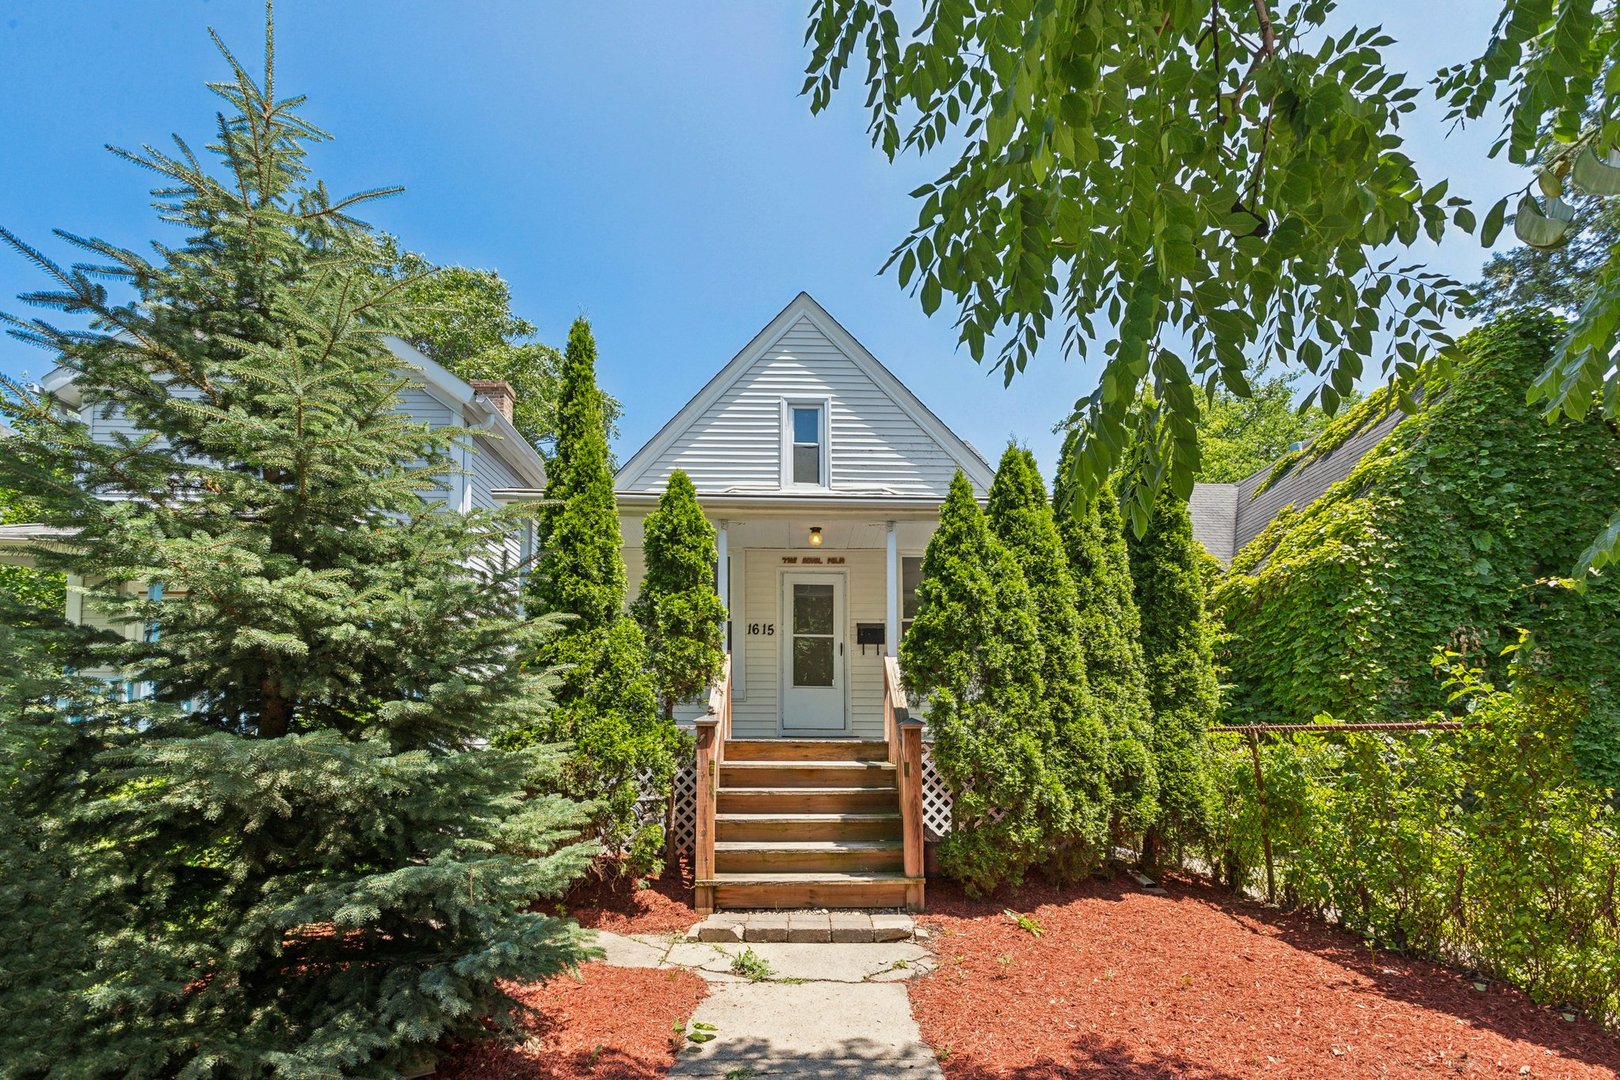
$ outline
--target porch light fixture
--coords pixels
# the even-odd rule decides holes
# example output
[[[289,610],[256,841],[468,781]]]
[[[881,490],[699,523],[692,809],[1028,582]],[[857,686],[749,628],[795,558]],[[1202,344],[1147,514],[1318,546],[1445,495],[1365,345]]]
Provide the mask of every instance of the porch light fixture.
[[[820,547],[823,542],[822,527],[811,527],[809,531],[808,542],[811,547]]]

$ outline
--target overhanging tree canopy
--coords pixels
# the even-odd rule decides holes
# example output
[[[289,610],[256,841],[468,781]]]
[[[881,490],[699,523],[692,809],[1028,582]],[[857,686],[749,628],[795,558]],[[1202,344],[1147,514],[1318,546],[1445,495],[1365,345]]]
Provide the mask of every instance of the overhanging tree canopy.
[[[924,0],[916,25],[904,27],[887,0],[817,0],[806,36],[812,49],[804,92],[823,110],[851,66],[865,71],[873,142],[888,156],[949,146],[957,157],[936,181],[918,188],[919,224],[896,248],[890,263],[930,314],[953,296],[961,339],[976,361],[991,355],[1010,380],[1054,331],[1068,350],[1081,352],[1113,326],[1099,383],[1074,406],[1075,464],[1082,489],[1093,490],[1124,464],[1128,516],[1140,534],[1163,484],[1185,499],[1198,469],[1197,390],[1216,386],[1244,396],[1251,362],[1311,373],[1310,395],[1332,412],[1363,372],[1379,338],[1382,372],[1408,387],[1424,364],[1457,356],[1441,320],[1463,294],[1457,283],[1401,263],[1400,247],[1475,225],[1475,212],[1438,182],[1424,182],[1402,147],[1399,126],[1422,91],[1384,61],[1390,39],[1377,28],[1327,32],[1333,3],[1249,0]],[[1606,155],[1620,143],[1620,34],[1614,3],[1553,5],[1547,0],[1506,0],[1496,33],[1481,59],[1448,71],[1438,86],[1457,118],[1471,121],[1495,110],[1509,120],[1499,151],[1594,190],[1620,175]],[[1613,356],[1620,325],[1620,254],[1612,252],[1601,280],[1537,387],[1550,411],[1620,410]],[[1482,234],[1489,243],[1506,219],[1506,198],[1485,215]],[[1555,208],[1533,201],[1517,210],[1521,232]],[[1620,514],[1591,556],[1620,544]],[[1136,409],[1145,388],[1158,406]]]

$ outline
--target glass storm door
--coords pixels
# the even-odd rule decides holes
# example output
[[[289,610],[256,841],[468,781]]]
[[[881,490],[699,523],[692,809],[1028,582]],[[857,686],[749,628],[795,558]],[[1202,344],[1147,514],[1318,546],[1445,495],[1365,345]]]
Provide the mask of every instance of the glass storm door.
[[[788,633],[784,637],[782,717],[783,733],[799,732],[832,734],[846,731],[844,660],[844,576],[837,574],[785,574],[784,579],[784,609]]]

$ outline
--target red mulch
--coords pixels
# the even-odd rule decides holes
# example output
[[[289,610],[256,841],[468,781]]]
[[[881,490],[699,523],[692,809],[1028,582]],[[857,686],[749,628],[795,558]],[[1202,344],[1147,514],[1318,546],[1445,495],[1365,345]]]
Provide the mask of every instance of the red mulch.
[[[684,863],[668,868],[663,877],[649,882],[646,887],[637,887],[632,879],[621,877],[589,878],[577,886],[562,902],[568,913],[584,927],[621,934],[686,932],[699,920],[692,906],[693,894],[690,875]]]
[[[688,1020],[707,991],[702,979],[685,970],[623,969],[594,963],[582,966],[580,980],[565,976],[516,990],[514,996],[541,1011],[541,1018],[528,1024],[517,1045],[493,1041],[470,1046],[440,1065],[436,1076],[456,1080],[651,1080],[663,1077],[674,1060],[674,1025]]]
[[[940,1052],[948,1080],[1187,1077],[1221,1080],[1242,1077],[1368,1077],[1445,1073],[1610,1078],[1620,1073],[1620,1042],[1583,1017],[1569,1023],[1514,989],[1492,983],[1481,993],[1470,978],[1435,964],[1369,948],[1360,938],[1307,917],[1286,915],[1196,882],[1168,881],[1169,896],[1147,895],[1129,882],[1094,880],[1068,890],[1037,886],[988,900],[970,901],[949,885],[930,885],[928,916],[941,962],[938,972],[911,984],[911,1000],[925,1040]],[[1032,914],[1047,933],[1037,938],[1001,914],[1006,907]]]

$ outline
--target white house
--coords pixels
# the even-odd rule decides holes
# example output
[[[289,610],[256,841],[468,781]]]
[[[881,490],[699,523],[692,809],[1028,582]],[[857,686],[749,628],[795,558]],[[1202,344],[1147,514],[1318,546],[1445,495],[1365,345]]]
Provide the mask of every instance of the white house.
[[[718,587],[726,609],[729,674],[698,719],[698,745],[692,787],[676,808],[693,816],[697,908],[923,906],[923,755],[920,724],[908,715],[895,653],[914,608],[923,555],[954,474],[963,472],[983,499],[994,470],[809,295],[801,292],[620,468],[615,480],[632,597],[640,589],[643,524],[676,468],[688,473],[719,538]]]
[[[951,482],[959,469],[985,498],[994,470],[810,296],[800,293],[618,470],[616,484],[631,598],[643,578],[642,525],[677,467],[689,475],[719,536],[718,588],[727,611],[727,673],[707,706],[687,710],[698,731],[697,756],[677,811],[692,821],[697,907],[922,907],[925,759],[920,720],[909,716],[896,649],[914,609],[923,556]],[[534,497],[545,485],[544,463],[510,425],[510,387],[467,384],[400,341],[390,344],[416,383],[402,406],[414,417],[481,437],[463,440],[460,475],[445,498],[464,510]],[[106,439],[129,426],[122,416],[82,405],[66,372],[51,375],[44,387]],[[0,559],[38,542],[37,526],[0,527]],[[93,611],[70,610],[75,619],[95,619]]]
[[[800,293],[623,465],[615,478],[632,596],[640,586],[642,525],[675,469],[686,471],[720,537],[720,596],[729,613],[728,646],[733,658],[734,738],[821,737],[882,739],[883,656],[893,656],[912,611],[924,548],[937,525],[939,508],[959,468],[983,498],[994,470],[808,294]]]
[[[463,428],[467,434],[455,451],[456,474],[444,478],[444,489],[427,493],[465,512],[476,508],[493,509],[501,504],[500,492],[545,487],[544,459],[512,425],[513,388],[501,381],[464,381],[402,340],[391,338],[386,343],[399,362],[399,371],[413,383],[401,394],[400,411],[435,428]],[[110,442],[119,434],[131,435],[135,428],[119,409],[84,404],[76,384],[76,372],[58,367],[42,378],[39,388],[65,408],[77,413],[97,441]],[[0,526],[0,562],[28,563],[28,549],[53,539],[52,531],[39,525]],[[102,622],[97,613],[86,608],[78,580],[69,580],[67,616],[74,622]],[[506,556],[515,561],[529,556],[533,543],[532,532],[509,538]],[[126,633],[140,633],[139,627],[127,627]]]

